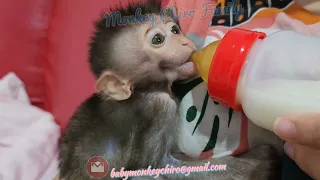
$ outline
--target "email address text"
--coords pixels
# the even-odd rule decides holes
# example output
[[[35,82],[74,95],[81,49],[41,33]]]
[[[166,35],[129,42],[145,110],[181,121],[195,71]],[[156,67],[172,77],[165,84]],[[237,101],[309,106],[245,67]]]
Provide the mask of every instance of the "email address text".
[[[123,180],[125,180],[129,178],[129,177],[154,176],[154,178],[158,178],[160,175],[164,175],[177,173],[184,174],[184,175],[189,177],[190,173],[197,172],[205,172],[222,171],[226,171],[227,167],[228,166],[224,164],[214,165],[213,163],[211,166],[209,161],[202,166],[187,166],[175,167],[171,165],[167,164],[165,168],[161,168],[151,169],[151,166],[148,167],[148,169],[134,170],[126,170],[123,166],[120,171],[115,171],[115,168],[112,169],[110,176],[112,178],[123,178]]]

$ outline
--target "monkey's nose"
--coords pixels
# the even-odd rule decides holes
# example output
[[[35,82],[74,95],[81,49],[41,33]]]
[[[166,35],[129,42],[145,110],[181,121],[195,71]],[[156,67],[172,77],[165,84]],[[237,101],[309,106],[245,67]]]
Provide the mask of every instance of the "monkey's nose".
[[[192,50],[196,51],[197,49],[194,43],[192,42],[185,42],[184,41],[183,46],[187,46],[191,48]]]

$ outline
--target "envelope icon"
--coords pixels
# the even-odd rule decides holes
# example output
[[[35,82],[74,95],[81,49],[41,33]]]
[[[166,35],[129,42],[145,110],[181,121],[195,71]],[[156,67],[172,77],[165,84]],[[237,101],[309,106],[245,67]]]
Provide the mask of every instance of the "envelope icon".
[[[95,161],[97,162],[91,162],[91,172],[104,172],[104,166],[103,162]]]

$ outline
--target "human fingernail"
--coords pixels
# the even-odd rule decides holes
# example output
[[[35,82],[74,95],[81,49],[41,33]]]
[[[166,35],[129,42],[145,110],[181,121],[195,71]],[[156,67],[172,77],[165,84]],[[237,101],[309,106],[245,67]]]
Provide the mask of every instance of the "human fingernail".
[[[275,134],[276,134],[282,138],[287,139],[291,139],[295,137],[296,133],[296,129],[295,125],[291,121],[279,118],[277,118],[274,124],[274,130]]]
[[[292,159],[294,155],[294,149],[292,145],[290,143],[286,142],[284,145],[284,152]]]

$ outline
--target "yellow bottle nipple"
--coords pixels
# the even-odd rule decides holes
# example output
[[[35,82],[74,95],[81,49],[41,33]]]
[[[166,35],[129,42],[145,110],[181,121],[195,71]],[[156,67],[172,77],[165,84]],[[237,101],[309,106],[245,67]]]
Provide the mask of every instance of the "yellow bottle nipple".
[[[201,77],[207,84],[208,80],[208,76],[210,68],[211,63],[215,52],[217,47],[218,46],[220,41],[216,41],[211,43],[202,49],[192,54],[191,58],[192,60],[196,65],[200,74]]]

